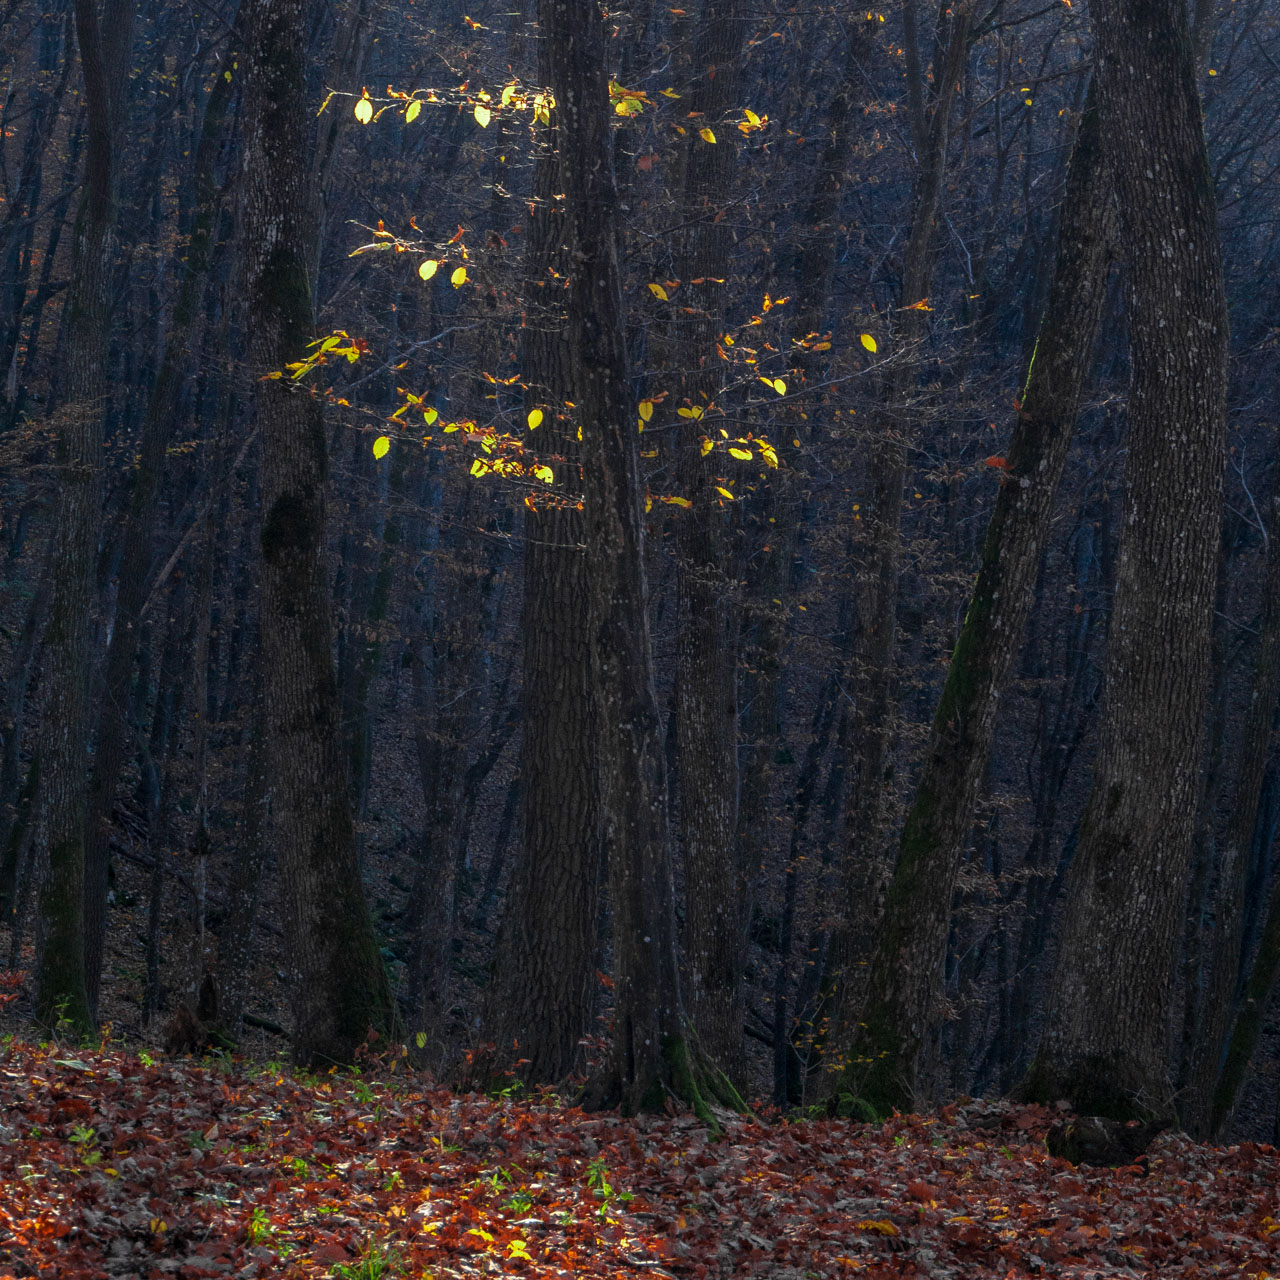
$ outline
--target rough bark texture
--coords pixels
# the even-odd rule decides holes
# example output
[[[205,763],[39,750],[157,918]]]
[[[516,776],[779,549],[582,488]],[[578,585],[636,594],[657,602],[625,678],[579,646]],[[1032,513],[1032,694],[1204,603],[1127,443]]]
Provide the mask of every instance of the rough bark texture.
[[[282,379],[257,382],[256,409],[262,444],[261,641],[267,752],[272,775],[272,829],[283,882],[285,932],[294,992],[294,1055],[301,1063],[348,1063],[371,1029],[386,1034],[394,1025],[393,1006],[359,876],[343,755],[324,563],[326,445],[320,401]],[[244,6],[246,62],[244,237],[248,255],[249,346],[252,365],[260,376],[302,356],[314,332],[307,263],[316,227],[303,141],[308,136],[303,33],[311,28],[310,0],[256,0]]]
[[[613,915],[614,1020],[612,1053],[587,1094],[591,1105],[620,1105],[626,1113],[660,1108],[671,1094],[691,1102],[707,1117],[684,1015],[676,954],[673,881],[670,857],[663,736],[655,689],[648,616],[634,410],[629,384],[618,251],[618,200],[610,161],[609,104],[601,14],[593,0],[540,0],[539,21],[548,44],[550,80],[562,119],[559,174],[575,248],[568,299],[575,399],[582,428],[592,667],[597,719],[600,800]]]
[[[1102,130],[1120,204],[1121,247],[1128,266],[1131,378],[1124,514],[1108,653],[1101,739],[1079,845],[1069,876],[1059,951],[1043,1036],[1029,1080],[1032,1094],[1068,1098],[1083,1112],[1124,1119],[1163,1112],[1168,1106],[1168,1019],[1174,951],[1194,818],[1218,548],[1224,449],[1227,322],[1214,200],[1184,7],[1175,0],[1094,0]]]
[[[580,1041],[593,1030],[600,851],[584,516],[573,501],[559,506],[553,497],[525,516],[521,778],[524,841],[512,875],[495,952],[493,989],[486,1003],[484,1038],[495,1045],[494,1068],[533,1083],[562,1081],[584,1061]],[[545,414],[532,444],[553,457],[558,486],[569,496],[579,483],[577,431],[560,406],[573,399],[568,322],[552,272],[568,275],[570,231],[554,197],[559,191],[559,113],[553,111],[539,158],[528,245],[523,372],[528,385],[527,408]],[[546,78],[548,45],[540,43],[540,74]]]
[[[934,718],[924,768],[901,833],[897,862],[868,984],[868,996],[838,1090],[863,1097],[879,1110],[908,1107],[915,1089],[919,1052],[940,1010],[940,982],[956,878],[970,832],[977,795],[990,753],[1000,695],[1018,652],[1031,605],[1055,495],[1073,432],[1082,387],[1093,352],[1105,294],[1115,217],[1111,186],[1103,162],[1096,108],[1092,93],[1083,115],[1064,194],[1054,278],[983,549],[978,576]]]

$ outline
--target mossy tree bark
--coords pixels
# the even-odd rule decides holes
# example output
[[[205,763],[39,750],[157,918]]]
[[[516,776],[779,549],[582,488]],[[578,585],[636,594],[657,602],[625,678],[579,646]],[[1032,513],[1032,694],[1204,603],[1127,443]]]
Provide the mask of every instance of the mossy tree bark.
[[[1213,191],[1185,10],[1177,0],[1094,0],[1098,94],[1104,141],[1120,204],[1121,249],[1128,269],[1131,378],[1123,524],[1110,629],[1101,738],[1079,844],[1069,875],[1059,948],[1043,1034],[1027,1085],[1032,1096],[1067,1098],[1080,1111],[1125,1120],[1170,1112],[1168,1033],[1174,955],[1195,815],[1195,796],[1207,682],[1221,511],[1228,327]]]
[[[46,660],[43,709],[37,751],[41,764],[38,828],[48,864],[37,905],[36,1015],[44,1026],[67,1021],[79,1032],[90,1028],[92,1012],[85,976],[84,926],[85,848],[88,778],[90,635],[95,563],[100,532],[104,407],[111,276],[115,254],[116,119],[128,55],[134,7],[132,0],[109,0],[100,27],[98,0],[75,0],[75,25],[85,88],[88,131],[84,188],[74,230],[73,257],[68,303],[67,390],[56,447],[59,483],[52,569],[54,592],[45,636]]]
[[[256,381],[256,415],[262,443],[261,606],[260,660],[263,672],[266,748],[271,776],[272,829],[282,877],[286,945],[292,973],[295,1059],[306,1064],[349,1063],[371,1029],[386,1035],[395,1027],[392,999],[360,882],[340,729],[340,711],[332,658],[332,632],[323,556],[325,533],[326,442],[321,401],[281,379]],[[308,264],[317,225],[308,168],[304,32],[313,29],[312,0],[250,0],[243,6],[245,63],[245,238],[251,364],[260,377],[301,356],[314,333]]]
[[[1103,160],[1096,107],[1092,90],[1079,127],[1063,200],[1054,277],[985,540],[978,575],[934,718],[924,768],[904,824],[878,945],[871,964],[866,998],[835,1091],[864,1097],[881,1112],[908,1107],[915,1092],[919,1054],[940,1008],[940,982],[957,873],[966,847],[981,780],[990,755],[999,700],[1022,642],[1057,489],[1073,433],[1082,386],[1093,354],[1105,294],[1115,218],[1112,191]]]

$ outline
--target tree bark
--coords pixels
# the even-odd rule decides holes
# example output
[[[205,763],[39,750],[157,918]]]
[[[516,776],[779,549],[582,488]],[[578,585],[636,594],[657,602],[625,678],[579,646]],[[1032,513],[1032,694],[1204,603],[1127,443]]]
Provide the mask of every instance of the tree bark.
[[[1094,351],[1106,285],[1114,227],[1114,200],[1104,161],[1092,92],[1080,124],[1064,196],[1053,284],[1021,400],[993,514],[988,525],[978,576],[934,717],[923,770],[899,840],[898,855],[862,1009],[836,1090],[865,1098],[880,1111],[908,1108],[916,1087],[919,1055],[940,1010],[939,983],[957,874],[966,849],[978,792],[991,750],[999,702],[1022,641],[1057,490],[1073,432],[1082,386]]]
[[[1109,639],[1101,739],[1077,854],[1072,865],[1045,1030],[1027,1085],[1032,1096],[1069,1099],[1079,1112],[1125,1120],[1169,1113],[1167,1044],[1175,944],[1195,815],[1195,793],[1206,691],[1221,509],[1228,327],[1212,185],[1184,7],[1175,0],[1095,0],[1098,92],[1103,136],[1120,203],[1121,245],[1128,269],[1131,378],[1123,527]]]
[[[340,711],[331,649],[332,633],[324,560],[327,453],[321,401],[282,379],[264,377],[303,355],[314,332],[308,263],[315,233],[315,216],[306,160],[305,32],[311,29],[311,0],[253,0],[245,5],[245,216],[250,358],[259,378],[255,400],[262,445],[261,641],[267,752],[272,774],[272,828],[282,876],[286,945],[293,974],[293,1055],[302,1064],[349,1063],[370,1032],[388,1035],[395,1027],[394,1007],[359,877],[348,786],[340,740]]]

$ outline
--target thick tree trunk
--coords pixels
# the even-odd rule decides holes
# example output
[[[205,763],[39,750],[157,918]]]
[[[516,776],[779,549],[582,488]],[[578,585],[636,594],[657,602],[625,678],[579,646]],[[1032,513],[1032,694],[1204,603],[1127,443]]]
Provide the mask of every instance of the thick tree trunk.
[[[661,1108],[670,1093],[689,1101],[710,1121],[699,1090],[696,1057],[683,1011],[675,938],[674,891],[670,856],[663,733],[655,690],[648,615],[634,405],[630,391],[618,249],[618,202],[610,158],[609,103],[602,15],[593,0],[540,0],[539,19],[549,50],[551,84],[562,119],[559,174],[575,251],[567,302],[576,418],[582,425],[592,672],[598,730],[599,794],[612,904],[614,992],[613,1048],[608,1062],[589,1089],[588,1101],[597,1106],[620,1105],[626,1113]]]
[[[495,1045],[494,1071],[512,1071],[529,1083],[562,1081],[583,1062],[582,1039],[593,1030],[600,853],[586,548],[583,512],[552,497],[524,516],[523,671],[520,781],[523,816],[523,845],[513,870],[495,950],[493,986],[485,1007],[485,1038]],[[552,112],[535,178],[535,206],[530,222],[525,290],[524,372],[527,407],[545,415],[531,445],[551,455],[558,488],[571,495],[581,481],[576,428],[560,407],[574,398],[568,318],[553,280],[570,272],[571,227],[558,205],[560,112]],[[548,41],[539,41],[540,78],[549,79]]]
[[[1169,1113],[1168,1036],[1174,953],[1195,811],[1195,793],[1206,691],[1220,519],[1224,450],[1227,322],[1214,199],[1184,6],[1174,0],[1095,0],[1098,92],[1104,140],[1120,204],[1121,245],[1128,268],[1132,376],[1124,520],[1109,640],[1102,734],[1078,849],[1069,876],[1059,949],[1043,1035],[1028,1084],[1032,1095],[1068,1099],[1082,1112],[1124,1119]]]
[[[324,562],[327,451],[321,402],[281,378],[257,382],[257,419],[262,441],[261,642],[267,751],[272,775],[272,830],[282,875],[286,944],[292,972],[295,1058],[303,1064],[349,1063],[371,1030],[387,1035],[396,1025],[392,1000],[358,874],[349,794],[340,739],[340,715],[331,648],[332,633]],[[248,260],[249,350],[258,377],[302,356],[314,334],[308,265],[316,227],[304,145],[308,136],[303,33],[312,28],[310,0],[252,0],[244,6],[246,197],[243,231]]]
[[[1059,481],[1074,428],[1082,385],[1092,359],[1106,286],[1114,224],[1114,199],[1103,161],[1098,120],[1092,93],[1080,125],[1064,196],[1054,278],[986,537],[978,576],[934,718],[923,771],[904,825],[864,1004],[837,1090],[864,1097],[879,1110],[908,1107],[915,1088],[919,1053],[940,1010],[939,984],[957,874],[966,848],[978,792],[990,753],[1000,696],[1022,642]]]

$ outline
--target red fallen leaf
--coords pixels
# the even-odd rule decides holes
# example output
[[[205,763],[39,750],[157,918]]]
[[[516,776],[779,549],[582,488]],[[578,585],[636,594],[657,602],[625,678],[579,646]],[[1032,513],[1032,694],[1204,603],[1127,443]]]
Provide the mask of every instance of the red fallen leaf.
[[[934,1189],[926,1183],[918,1179],[909,1181],[906,1188],[908,1196],[916,1200],[927,1201],[935,1198]]]
[[[985,464],[991,467],[1004,470],[1009,470],[1009,464],[1006,458],[997,455],[993,455],[985,458]]]

